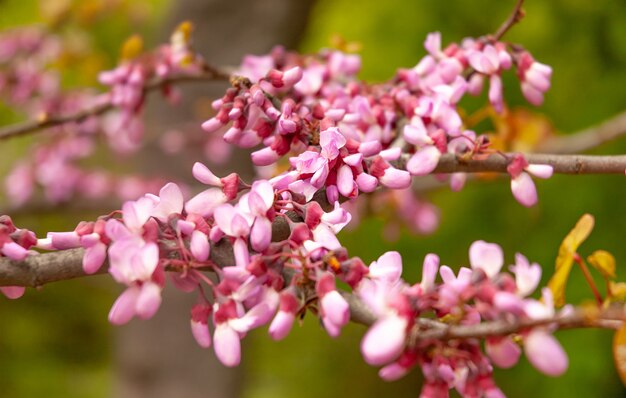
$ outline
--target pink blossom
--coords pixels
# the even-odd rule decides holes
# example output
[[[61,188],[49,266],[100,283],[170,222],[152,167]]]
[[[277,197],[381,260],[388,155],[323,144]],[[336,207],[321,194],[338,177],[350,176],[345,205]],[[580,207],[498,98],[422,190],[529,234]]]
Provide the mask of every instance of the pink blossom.
[[[175,183],[167,183],[160,191],[158,198],[154,198],[157,204],[152,211],[152,216],[163,222],[167,222],[170,215],[175,214],[179,214],[182,212],[184,199],[180,189]]]
[[[381,318],[370,327],[361,342],[361,351],[366,362],[371,365],[382,365],[390,362],[399,356],[402,352],[404,348],[408,323],[406,318],[395,315],[390,315],[385,317]]]
[[[191,237],[190,246],[190,250],[195,259],[199,261],[205,261],[209,258],[210,250],[210,246],[208,240],[208,236],[204,233],[197,230],[192,233]]]
[[[523,297],[527,296],[535,290],[541,279],[542,270],[540,265],[536,263],[530,264],[526,257],[519,253],[517,253],[515,257],[517,263],[509,268],[515,275],[517,290],[518,294]]]
[[[435,281],[439,267],[439,257],[436,255],[431,253],[426,255],[424,259],[422,271],[422,279],[420,285],[422,291],[426,292],[434,288]]]
[[[241,352],[240,337],[238,333],[227,325],[225,324],[217,324],[215,328],[214,337],[213,335],[215,353],[220,362],[226,366],[231,367],[239,365],[241,357]]]
[[[325,272],[320,275],[316,285],[316,289],[320,303],[322,319],[322,323],[331,337],[336,337],[340,334],[341,328],[347,324],[350,318],[349,305],[346,301],[335,289],[335,280],[332,274]]]
[[[406,168],[412,175],[419,176],[425,175],[431,173],[437,166],[442,153],[434,146],[429,145],[420,149],[411,157],[407,163]]]
[[[288,334],[292,327],[295,320],[296,312],[300,309],[300,305],[297,299],[290,290],[281,292],[280,297],[280,304],[279,309],[269,328],[269,333],[273,340],[281,340]]]
[[[491,278],[498,274],[504,263],[503,252],[499,245],[482,241],[475,241],[470,247],[469,252],[470,262],[472,269],[481,269],[485,272],[487,276]]]
[[[19,286],[3,286],[1,287],[0,288],[0,292],[4,294],[6,298],[12,299],[16,299],[22,297],[25,292],[25,287]]]
[[[134,285],[127,288],[118,298],[113,305],[109,313],[109,321],[114,324],[119,325],[126,323],[131,320],[134,315],[136,315],[143,319],[151,318],[155,314],[159,307],[161,302],[161,297],[160,295],[161,287],[153,283],[150,282],[139,285]]]
[[[395,251],[387,252],[379,257],[378,260],[373,262],[369,267],[369,277],[376,279],[381,279],[390,282],[395,282],[399,280],[402,272],[402,260],[400,254]]]
[[[487,338],[485,345],[485,350],[493,362],[493,363],[502,368],[509,368],[515,365],[518,361],[521,354],[521,350],[518,344],[516,344],[510,337],[498,337],[496,338]]]
[[[544,94],[550,87],[550,81],[552,73],[552,69],[548,66],[535,61],[529,53],[524,51],[520,57],[518,69],[518,74],[520,78],[522,92],[525,98],[533,105],[538,106],[542,104],[544,99]]]
[[[559,376],[565,372],[568,366],[568,359],[567,355],[557,340],[549,333],[539,328],[535,328],[524,337],[524,348],[526,356],[533,366],[546,375],[555,377]]]
[[[511,179],[511,190],[516,200],[521,204],[526,207],[530,207],[534,206],[537,202],[537,193],[535,185],[532,179],[528,173],[522,172],[516,177]]]

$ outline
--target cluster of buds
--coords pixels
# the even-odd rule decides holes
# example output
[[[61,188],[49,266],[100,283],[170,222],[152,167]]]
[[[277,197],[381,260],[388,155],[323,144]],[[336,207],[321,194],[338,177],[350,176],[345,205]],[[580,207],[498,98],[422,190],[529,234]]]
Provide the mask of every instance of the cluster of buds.
[[[115,69],[101,72],[99,76],[100,83],[110,87],[110,91],[106,96],[106,100],[119,110],[113,127],[106,130],[111,148],[123,153],[134,152],[141,146],[143,135],[143,124],[141,117],[147,88],[150,83],[155,83],[157,78],[162,84],[162,92],[171,102],[176,102],[179,97],[178,92],[170,85],[166,83],[168,79],[178,75],[199,75],[203,69],[204,62],[200,56],[191,50],[191,25],[188,21],[180,25],[173,33],[169,44],[163,45],[154,52],[143,53],[143,42],[139,36],[131,36],[122,48],[121,62]]]
[[[296,319],[307,311],[315,313],[330,336],[338,336],[349,320],[354,299],[367,310],[371,324],[360,345],[366,363],[381,367],[380,376],[388,381],[400,378],[416,365],[424,372],[423,398],[446,396],[452,387],[464,396],[503,396],[493,381],[493,366],[511,367],[519,360],[522,345],[532,365],[547,375],[559,375],[567,368],[567,356],[551,333],[550,322],[486,340],[484,351],[478,339],[424,337],[419,334],[453,325],[472,325],[500,320],[518,322],[551,320],[567,312],[568,307],[556,314],[549,289],[542,292],[542,301],[528,297],[537,289],[542,269],[518,253],[510,274],[502,271],[504,256],[498,244],[475,241],[469,249],[469,265],[455,272],[432,253],[424,258],[422,282],[411,285],[402,279],[402,260],[399,252],[387,252],[368,267],[358,258],[350,258],[336,236],[353,218],[344,202],[381,187],[390,188],[403,213],[422,231],[431,231],[437,223],[436,210],[411,196],[412,177],[433,174],[443,154],[477,158],[492,155],[487,138],[465,128],[457,105],[466,93],[479,94],[485,78],[489,80],[489,101],[499,113],[503,108],[501,72],[516,66],[524,94],[534,104],[540,103],[549,85],[550,69],[516,46],[486,38],[468,39],[442,49],[439,33],[428,35],[425,44],[428,54],[412,69],[400,69],[391,81],[369,85],[357,79],[360,58],[331,50],[307,57],[276,48],[268,56],[248,56],[223,97],[212,104],[217,114],[201,126],[210,133],[224,128],[224,141],[246,148],[263,146],[252,153],[252,161],[259,166],[275,165],[289,154],[287,171],[247,185],[236,173],[220,178],[201,162],[194,165],[192,175],[208,188],[186,200],[181,187],[171,182],[162,187],[158,195],[147,194],[123,204],[122,209],[94,222],[82,222],[71,232],[53,232],[38,241],[31,231],[16,229],[8,218],[0,220],[0,254],[18,261],[27,257],[32,246],[45,250],[85,249],[82,268],[88,275],[99,271],[108,258],[108,273],[126,288],[110,309],[109,320],[115,325],[152,317],[160,307],[162,290],[170,283],[179,290],[197,294],[198,300],[191,310],[191,333],[202,348],[213,347],[217,358],[228,367],[240,364],[241,340],[249,331],[268,324],[270,337],[281,340],[289,333]],[[112,90],[100,99],[119,109],[118,122],[110,136],[114,148],[123,152],[134,151],[141,142],[140,116],[147,86],[157,78],[166,85],[171,76],[203,72],[204,62],[189,49],[189,25],[183,24],[173,36],[171,44],[150,55],[140,56],[140,44],[135,38],[126,43],[122,65],[99,76]],[[39,151],[36,163],[51,171],[39,178],[63,175],[63,184],[51,194],[54,199],[86,180],[95,180],[66,165],[90,153],[94,134],[87,120],[80,122],[80,132]],[[510,159],[508,170],[514,197],[526,207],[535,204],[537,195],[530,174],[546,179],[553,173],[550,165],[531,165],[520,155]],[[33,170],[22,164],[10,177],[16,198],[30,196]],[[458,172],[450,177],[451,188],[461,190],[466,176]],[[1,288],[8,297],[21,296],[23,288]],[[346,283],[353,292],[339,292],[337,282]],[[551,353],[548,361],[542,350]]]
[[[39,100],[48,98],[59,90],[59,77],[47,68],[50,62],[57,58],[60,51],[60,42],[55,36],[46,34],[41,30],[33,28],[24,28],[6,32],[0,38],[0,93],[3,101],[10,105],[23,106],[33,99]]]
[[[126,201],[121,211],[92,222],[81,222],[73,232],[49,233],[45,239],[37,240],[32,232],[16,229],[7,217],[2,224],[4,232],[3,255],[16,259],[24,259],[32,246],[48,250],[63,250],[78,247],[86,248],[83,264],[86,273],[95,273],[108,257],[110,276],[127,287],[111,307],[109,318],[113,324],[124,324],[136,316],[143,319],[153,317],[161,303],[161,292],[166,287],[169,274],[172,285],[184,292],[197,294],[198,301],[191,311],[191,333],[202,348],[213,347],[219,360],[227,366],[238,366],[241,356],[240,340],[251,330],[269,324],[269,335],[275,339],[282,339],[289,333],[297,316],[309,309],[316,313],[330,336],[337,337],[350,318],[350,303],[345,295],[337,290],[336,281],[340,280],[352,288],[352,294],[374,318],[361,343],[362,354],[368,365],[381,366],[380,375],[384,380],[394,380],[404,375],[414,366],[419,366],[426,377],[422,397],[446,396],[449,389],[456,388],[463,396],[503,396],[493,381],[493,366],[511,367],[521,355],[520,340],[531,363],[546,375],[559,375],[567,368],[567,356],[551,333],[549,323],[521,330],[517,334],[487,338],[484,352],[477,339],[445,339],[420,337],[420,331],[455,325],[476,325],[482,322],[504,320],[511,322],[554,319],[570,310],[567,306],[557,315],[550,291],[544,288],[542,301],[530,298],[541,278],[541,268],[518,253],[510,274],[502,271],[504,256],[498,244],[475,241],[469,249],[470,268],[461,267],[456,274],[449,266],[439,266],[439,256],[430,254],[424,259],[422,281],[411,286],[402,279],[402,259],[398,252],[385,253],[368,267],[358,258],[350,258],[335,236],[350,220],[350,215],[336,201],[333,210],[325,212],[317,201],[307,202],[303,196],[264,179],[246,185],[236,174],[220,179],[201,163],[194,166],[195,177],[212,187],[186,201],[178,185],[168,182],[157,195],[148,194],[135,201]],[[21,293],[12,288],[2,288],[5,294],[13,298]],[[285,227],[282,233],[272,229],[280,220]],[[217,280],[206,278],[205,271],[216,273]],[[552,353],[546,361],[545,349]]]
[[[37,239],[34,233],[26,229],[17,229],[8,215],[0,216],[0,257],[7,257],[13,260],[19,261],[23,260],[30,254],[37,254],[29,250],[37,244]],[[25,288],[18,286],[6,286],[0,287],[0,291],[7,297],[13,299],[21,297],[24,294]]]
[[[486,137],[465,129],[457,105],[466,93],[478,95],[485,77],[490,80],[489,99],[496,111],[503,111],[501,72],[516,65],[523,86],[542,93],[549,87],[549,67],[534,62],[528,53],[515,46],[485,38],[464,40],[461,45],[451,44],[442,51],[440,33],[432,33],[426,38],[425,46],[429,53],[413,69],[400,69],[391,81],[378,84],[367,84],[355,78],[360,66],[359,57],[335,51],[325,51],[317,55],[305,56],[275,48],[268,56],[247,57],[239,71],[242,76],[231,79],[233,84],[222,98],[212,103],[217,114],[202,125],[209,132],[225,129],[224,140],[246,148],[263,145],[251,154],[253,163],[260,166],[274,165],[291,152],[289,172],[275,178],[281,188],[289,189],[310,199],[317,190],[324,188],[331,203],[342,197],[352,199],[361,191],[372,192],[380,185],[396,189],[406,189],[411,183],[410,177],[433,174],[442,155],[448,153],[466,157],[479,157],[493,153]],[[514,196],[526,207],[536,202],[536,192],[528,174],[512,170]],[[461,189],[467,177],[462,173],[454,173],[449,179],[453,190]],[[549,177],[548,166],[541,166],[540,178]],[[403,164],[406,170],[398,169]]]
[[[518,334],[486,338],[484,353],[477,339],[452,339],[444,341],[434,338],[422,338],[419,334],[438,320],[443,325],[476,325],[481,322],[502,320],[520,322],[531,320],[544,320],[567,314],[570,309],[566,307],[559,314],[555,314],[551,292],[547,288],[542,291],[542,301],[527,297],[536,290],[541,277],[541,268],[537,263],[530,264],[524,255],[516,254],[516,264],[510,267],[512,274],[501,272],[504,260],[501,248],[495,244],[478,241],[471,245],[469,253],[471,268],[461,267],[456,275],[449,266],[439,266],[439,258],[431,253],[424,260],[422,281],[411,286],[401,279],[402,265],[400,255],[395,252],[386,253],[370,265],[368,275],[357,285],[355,292],[373,311],[377,318],[362,340],[361,349],[367,363],[377,366],[384,365],[378,374],[385,380],[395,380],[403,376],[414,366],[419,366],[424,373],[425,381],[421,397],[448,396],[448,391],[454,387],[462,396],[504,396],[492,379],[493,366],[508,368],[516,364],[521,354],[520,339],[530,362],[539,370],[547,375],[556,376],[564,373],[568,364],[567,356],[551,333],[553,329],[543,326],[528,329]],[[423,325],[418,322],[425,318],[431,322]],[[437,283],[436,279],[438,272],[443,282]]]
[[[171,42],[150,53],[143,53],[141,39],[134,37],[128,40],[122,51],[122,61],[116,69],[100,73],[100,82],[111,87],[110,92],[102,94],[81,90],[62,91],[58,82],[59,76],[47,66],[59,51],[60,38],[40,30],[11,31],[0,37],[0,95],[17,106],[28,100],[26,108],[33,118],[46,122],[49,118],[81,113],[88,109],[100,109],[111,105],[115,111],[102,116],[88,114],[73,121],[54,126],[49,132],[53,139],[40,141],[33,146],[30,158],[16,164],[5,180],[7,196],[14,206],[23,205],[34,196],[37,187],[42,189],[44,199],[52,203],[65,202],[77,196],[93,199],[115,196],[124,200],[135,199],[147,192],[157,192],[164,180],[129,175],[119,176],[103,170],[86,170],[81,161],[95,154],[97,138],[103,133],[107,138],[109,145],[116,153],[127,154],[141,148],[143,137],[143,123],[141,113],[148,85],[159,83],[163,93],[174,101],[178,96],[174,87],[167,83],[168,79],[179,75],[194,76],[202,73],[203,61],[191,48],[191,24],[184,23],[172,34]],[[35,77],[26,73],[34,68]]]

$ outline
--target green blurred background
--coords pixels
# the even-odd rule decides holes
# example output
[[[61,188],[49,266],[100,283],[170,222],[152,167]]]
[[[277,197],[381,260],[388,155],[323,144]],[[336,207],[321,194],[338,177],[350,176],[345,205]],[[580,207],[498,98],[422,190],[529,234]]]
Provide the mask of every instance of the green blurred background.
[[[419,279],[422,258],[429,252],[438,253],[444,263],[454,266],[467,264],[467,249],[472,241],[482,239],[501,244],[510,263],[516,250],[544,266],[544,283],[549,277],[560,241],[583,213],[590,213],[596,217],[596,229],[579,251],[586,255],[599,248],[612,252],[618,261],[617,277],[626,279],[626,185],[623,176],[556,176],[538,184],[540,205],[527,210],[513,200],[506,180],[469,183],[461,193],[452,193],[445,189],[429,193],[428,198],[441,208],[441,226],[432,236],[415,236],[405,229],[396,243],[382,240],[386,219],[376,218],[365,220],[356,231],[342,233],[342,241],[352,253],[368,263],[387,250],[397,250],[403,255],[406,278],[411,282]],[[89,279],[52,284],[38,291],[29,290],[24,298],[13,302],[0,298],[0,396],[15,397],[104,397],[112,395],[112,330],[105,317],[119,289],[106,279]],[[610,0],[529,0],[525,7],[527,17],[507,35],[506,40],[523,43],[539,61],[554,67],[553,86],[543,107],[532,110],[549,118],[559,132],[573,132],[602,121],[626,108],[626,2]],[[363,79],[385,80],[400,66],[411,67],[424,55],[422,43],[428,31],[442,31],[444,43],[494,31],[510,12],[513,1],[480,0],[468,1],[397,0],[379,1],[317,0],[300,49],[311,52],[328,45],[333,33],[362,44]],[[293,397],[418,396],[421,380],[416,371],[398,382],[384,383],[377,378],[377,369],[365,365],[359,354],[359,340],[365,328],[350,324],[338,339],[330,339],[310,315],[301,328],[296,328],[285,341],[272,342],[263,330],[252,332],[244,341],[244,398]],[[564,376],[553,380],[537,372],[523,359],[514,370],[496,371],[497,382],[509,397],[592,396],[626,396],[613,366],[610,331],[563,331],[557,334],[570,357],[570,368]],[[95,70],[114,66],[120,44],[130,33],[142,32],[148,39],[164,35],[158,30],[170,5],[167,0],[130,1],[126,13],[85,20],[85,25],[77,24],[76,32],[100,51],[87,62],[68,62],[67,86],[93,85]],[[40,3],[29,0],[0,0],[0,29],[41,20]],[[87,214],[64,213],[16,216],[16,224],[42,232],[70,228]],[[592,297],[581,275],[574,270],[568,290],[568,301],[578,304]],[[22,154],[27,141],[1,145],[0,169],[6,171],[15,155]],[[510,106],[526,106],[512,74],[505,77],[505,95]],[[626,153],[626,138],[599,148],[594,153]],[[16,120],[20,116],[3,108],[0,112],[0,125]]]

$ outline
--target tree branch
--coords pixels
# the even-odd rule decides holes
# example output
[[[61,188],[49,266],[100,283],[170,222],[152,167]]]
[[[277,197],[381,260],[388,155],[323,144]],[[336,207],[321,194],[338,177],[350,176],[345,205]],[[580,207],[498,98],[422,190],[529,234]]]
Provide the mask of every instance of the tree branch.
[[[24,261],[15,261],[5,257],[0,257],[0,286],[21,286],[37,288],[49,283],[90,276],[83,271],[82,262],[85,250],[81,248],[76,248],[28,256]],[[215,244],[211,244],[210,260],[221,267],[235,264],[232,247],[227,241],[223,240]],[[103,274],[108,272],[108,260],[95,274]]]
[[[36,287],[51,282],[86,276],[82,269],[83,249],[73,249],[30,256],[22,262],[13,261],[7,258],[0,258],[0,286],[23,286]],[[580,155],[525,154],[526,158],[530,164],[548,164],[554,166],[554,173],[571,174],[624,174],[626,170],[626,155],[606,156]],[[494,172],[505,173],[512,154],[494,154],[485,159],[480,160],[460,158],[452,154],[444,154],[434,172],[439,173],[470,172]],[[218,265],[227,265],[232,264],[232,248],[225,248],[217,244],[211,254],[211,259]],[[272,236],[274,241],[285,240],[289,234],[289,226],[283,218],[279,217],[274,223]],[[325,194],[321,191],[314,198],[328,211],[332,206],[325,200]],[[399,166],[403,168],[410,155],[404,155],[399,162]]]
[[[82,261],[84,253],[84,249],[72,249],[29,256],[23,261],[14,261],[4,257],[0,259],[0,286],[15,286],[38,287],[51,282],[66,280],[87,276],[82,269]],[[108,265],[102,267],[98,273],[107,273]]]
[[[545,319],[514,321],[502,320],[490,321],[468,326],[447,324],[430,318],[418,318],[409,335],[409,345],[414,346],[422,341],[479,338],[509,335],[540,326],[556,325],[559,329],[588,327],[607,328],[619,328],[626,319],[626,313],[623,307],[614,306],[603,310],[592,308],[577,308],[569,314]],[[30,256],[23,261],[14,261],[7,258],[0,258],[0,286],[19,286],[38,287],[51,282],[66,280],[87,276],[82,267],[83,249],[71,249]],[[350,317],[353,322],[368,326],[376,322],[377,318],[365,304],[355,295],[348,292],[340,291],[350,306]],[[210,260],[220,267],[234,265],[234,257],[232,247],[228,241],[222,240],[216,244],[212,244]],[[273,240],[277,240],[288,234],[289,227],[286,222],[274,225]],[[105,263],[96,274],[107,273],[108,263]],[[306,294],[315,294],[312,290]]]
[[[44,115],[37,120],[28,121],[0,128],[0,141],[20,136],[37,132],[45,129],[62,125],[67,123],[80,122],[90,117],[101,115],[116,108],[111,102],[106,102],[68,115],[52,116]],[[231,77],[226,71],[206,66],[202,74],[194,75],[182,75],[165,78],[158,78],[148,83],[144,88],[144,93],[160,89],[170,84],[189,82],[212,81],[227,81]]]
[[[589,155],[531,154],[522,154],[530,164],[545,164],[553,166],[554,173],[563,174],[624,174],[626,170],[626,155],[603,156]],[[506,153],[504,154],[493,154],[485,159],[466,159],[450,154],[443,155],[433,173],[445,173],[466,172],[470,173],[485,172],[507,173],[507,168],[514,153]],[[405,154],[398,165],[404,168],[410,156]]]
[[[544,141],[538,148],[538,152],[563,154],[568,153],[580,153],[594,148],[619,137],[626,134],[626,112],[623,112],[607,120],[596,126],[591,127],[576,133],[552,137]]]
[[[418,322],[411,331],[409,340],[412,345],[425,340],[443,340],[476,338],[480,339],[493,336],[503,336],[521,332],[539,326],[555,325],[560,329],[565,329],[589,327],[618,329],[626,319],[626,313],[623,306],[615,306],[602,310],[595,308],[578,307],[566,315],[556,315],[550,318],[515,321],[502,320],[490,321],[472,325],[448,325],[441,323],[437,327],[427,326]]]

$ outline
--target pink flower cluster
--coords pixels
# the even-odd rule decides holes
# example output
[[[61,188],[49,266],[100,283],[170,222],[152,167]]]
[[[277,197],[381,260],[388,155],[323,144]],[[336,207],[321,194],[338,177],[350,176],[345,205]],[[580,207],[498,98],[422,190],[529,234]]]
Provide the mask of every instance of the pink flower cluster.
[[[419,325],[419,319],[441,320],[447,324],[474,325],[484,321],[506,320],[511,321],[550,319],[556,315],[549,289],[543,289],[543,301],[527,298],[537,287],[541,277],[540,265],[532,264],[521,254],[516,254],[516,264],[510,267],[513,275],[501,272],[504,260],[501,248],[495,244],[478,241],[472,244],[469,252],[471,268],[461,267],[456,275],[448,266],[439,266],[439,258],[431,253],[424,260],[422,281],[412,286],[401,280],[402,264],[398,252],[388,252],[370,265],[368,277],[360,282],[354,291],[374,312],[378,319],[370,328],[362,340],[361,349],[365,359],[370,365],[384,365],[378,374],[385,380],[394,380],[403,376],[414,366],[421,367],[425,380],[421,397],[448,396],[448,390],[454,388],[463,396],[504,396],[492,380],[493,365],[504,368],[513,367],[520,357],[521,349],[511,336],[491,337],[486,340],[484,353],[477,339],[455,339],[444,341],[436,339],[420,338],[420,331],[430,328],[431,324]],[[568,363],[566,354],[551,333],[549,325],[521,331],[520,335],[527,358],[536,368],[547,375],[558,376],[566,370]],[[435,283],[438,272],[443,282]],[[566,307],[561,312],[564,316],[570,309]]]
[[[235,175],[219,178],[199,162],[194,168],[194,175],[202,182],[213,186],[186,201],[177,185],[170,183],[163,187],[158,196],[148,194],[138,200],[125,202],[119,216],[107,216],[92,222],[81,222],[73,232],[50,233],[38,242],[32,232],[16,229],[7,217],[2,223],[5,238],[1,253],[14,259],[24,259],[32,245],[49,250],[82,247],[86,249],[83,264],[86,273],[96,273],[107,257],[112,278],[127,287],[111,308],[109,319],[114,324],[126,323],[136,316],[143,319],[152,317],[161,305],[161,290],[167,286],[166,270],[173,286],[185,292],[196,292],[198,301],[191,311],[191,331],[200,346],[206,348],[213,346],[217,357],[227,366],[237,366],[241,357],[240,341],[250,330],[269,324],[269,335],[275,339],[282,339],[289,333],[297,316],[308,309],[316,311],[329,335],[337,337],[350,318],[350,305],[344,293],[337,290],[336,280],[346,282],[375,320],[363,338],[361,348],[365,361],[373,366],[381,366],[380,375],[384,380],[396,380],[415,366],[421,367],[426,380],[421,397],[447,396],[448,390],[455,387],[463,396],[503,396],[493,381],[493,366],[511,367],[519,360],[521,349],[511,336],[489,337],[483,350],[477,339],[421,338],[420,331],[432,331],[450,325],[474,325],[487,321],[518,321],[553,319],[556,315],[549,289],[544,289],[542,301],[530,298],[541,278],[541,268],[518,253],[510,274],[502,271],[504,256],[498,245],[481,241],[474,242],[469,249],[470,268],[462,267],[456,273],[448,266],[439,266],[439,257],[431,253],[424,258],[422,282],[411,285],[402,279],[402,259],[398,252],[385,253],[368,267],[358,258],[350,258],[335,236],[350,220],[350,215],[336,203],[333,210],[325,212],[316,201],[307,202],[298,194],[261,179],[248,186]],[[543,373],[554,376],[563,373],[567,367],[567,356],[552,334],[553,328],[547,324],[518,331],[518,336],[531,363]],[[279,217],[288,225],[289,235],[276,240],[271,229]],[[2,288],[5,294],[13,298],[22,293],[14,288]],[[202,271],[213,271],[218,280],[208,279]]]
[[[7,257],[13,260],[20,261],[25,259],[31,253],[30,248],[36,245],[37,239],[34,233],[26,229],[17,229],[9,216],[4,215],[0,217],[0,257]],[[24,294],[25,288],[20,286],[2,286],[0,290],[6,297],[13,299],[21,297]]]
[[[193,176],[208,188],[186,200],[180,186],[168,182],[157,195],[147,194],[123,204],[122,209],[92,222],[81,222],[74,231],[50,233],[38,241],[31,231],[16,229],[8,218],[0,219],[0,254],[15,260],[24,260],[32,246],[46,250],[84,249],[83,270],[88,274],[99,272],[108,259],[109,274],[125,288],[110,310],[109,321],[115,325],[152,317],[161,305],[161,291],[169,285],[198,297],[190,315],[191,333],[202,348],[213,348],[218,359],[227,366],[237,366],[241,358],[241,341],[249,331],[267,324],[270,337],[279,341],[289,333],[296,318],[308,310],[316,314],[330,337],[338,336],[351,317],[351,301],[358,300],[370,315],[371,324],[360,345],[366,363],[379,367],[382,379],[395,380],[417,365],[426,377],[421,397],[445,397],[453,387],[465,397],[503,396],[493,381],[493,366],[512,367],[521,355],[520,341],[530,362],[546,375],[560,375],[567,367],[567,356],[553,335],[550,323],[521,330],[515,334],[487,338],[484,351],[478,338],[427,337],[450,325],[474,325],[491,321],[513,322],[552,319],[570,310],[555,311],[549,289],[542,292],[543,301],[529,298],[540,282],[541,268],[518,253],[510,273],[502,272],[505,257],[497,244],[475,241],[469,249],[469,266],[454,271],[433,254],[426,255],[421,282],[411,285],[402,279],[402,260],[399,252],[386,252],[368,267],[358,258],[350,258],[336,236],[353,218],[342,202],[383,187],[397,190],[390,196],[403,203],[400,210],[420,231],[432,230],[437,222],[436,210],[416,200],[409,191],[413,177],[434,174],[444,154],[479,158],[492,154],[487,139],[465,128],[457,106],[465,93],[478,94],[485,80],[489,79],[489,101],[498,112],[503,109],[501,72],[516,66],[523,91],[532,103],[539,103],[549,85],[550,70],[518,47],[484,38],[442,47],[439,33],[428,35],[425,46],[429,53],[412,69],[400,69],[391,81],[372,85],[357,80],[360,58],[333,50],[306,57],[276,48],[269,56],[248,56],[223,97],[212,104],[217,114],[202,125],[209,132],[225,129],[224,141],[246,148],[258,147],[251,156],[257,166],[274,166],[289,154],[287,169],[281,174],[247,184],[235,173],[220,178],[201,162],[193,165]],[[182,72],[194,74],[203,64],[190,50],[185,28],[174,35],[172,43],[151,56],[129,59],[113,71],[103,73],[100,80],[112,89],[104,98],[120,110],[121,123],[111,137],[117,150],[132,151],[142,142],[139,118],[148,82]],[[54,182],[62,175],[63,184],[51,197],[70,191],[84,177],[65,163],[90,153],[94,128],[87,119],[66,139],[39,151],[36,162],[55,172],[37,177]],[[519,154],[508,160],[512,192],[521,205],[532,206],[538,198],[530,174],[546,179],[552,175],[551,165],[531,165]],[[30,196],[27,176],[34,172],[23,164],[10,179],[15,197]],[[453,190],[462,189],[466,175],[457,172],[448,179]],[[1,288],[10,298],[23,294],[23,288]],[[350,286],[351,294],[337,289],[338,280]]]
[[[62,250],[77,247],[86,248],[83,264],[85,273],[96,273],[108,256],[110,273],[116,281],[128,286],[112,307],[109,318],[113,324],[127,323],[132,317],[149,318],[155,313],[161,302],[161,290],[166,286],[165,271],[170,269],[174,285],[185,292],[198,291],[199,302],[192,312],[192,331],[201,346],[209,346],[214,339],[217,357],[226,365],[233,366],[239,362],[239,340],[251,329],[267,323],[278,313],[270,328],[275,339],[284,337],[292,325],[296,312],[302,310],[302,297],[295,297],[302,283],[313,284],[320,297],[322,319],[331,335],[336,335],[349,319],[348,305],[336,290],[333,273],[325,269],[323,256],[342,248],[335,236],[350,219],[349,214],[336,204],[334,210],[325,213],[316,202],[305,204],[292,192],[274,187],[269,181],[261,180],[249,186],[242,182],[236,174],[219,179],[204,165],[197,163],[193,173],[199,180],[213,186],[186,201],[177,185],[170,183],[161,189],[159,196],[149,195],[124,204],[120,218],[104,217],[95,222],[83,222],[72,232],[49,233],[47,238],[37,241],[38,248]],[[290,238],[272,243],[272,223],[279,216],[292,226]],[[217,266],[211,256],[217,246],[226,244],[232,248],[232,253],[221,259],[232,263]],[[205,277],[201,270],[212,270],[218,274],[219,282],[215,283]],[[208,322],[211,315],[215,329],[212,339],[209,333]],[[292,211],[301,221],[293,221],[289,215]]]
[[[0,37],[0,94],[2,101],[10,105],[25,106],[33,99],[44,99],[57,92],[59,85],[59,78],[54,72],[44,70],[47,65],[57,57],[60,51],[60,44],[57,37],[45,34],[42,30],[34,28],[24,28],[8,31]]]
[[[290,170],[273,179],[279,182],[277,186],[303,195],[309,200],[318,189],[324,188],[331,203],[340,197],[355,198],[359,192],[373,192],[379,185],[402,190],[410,185],[410,176],[422,176],[434,173],[442,155],[448,153],[463,156],[481,157],[492,153],[486,138],[464,128],[457,105],[466,93],[478,95],[485,79],[490,81],[489,100],[498,112],[503,109],[501,72],[516,66],[525,92],[534,91],[533,101],[549,88],[549,67],[536,63],[527,52],[502,42],[493,42],[486,38],[464,40],[461,45],[452,44],[442,50],[440,33],[433,33],[426,38],[425,46],[429,53],[413,69],[400,69],[391,81],[379,84],[367,84],[355,78],[360,66],[359,57],[329,50],[313,56],[303,56],[276,48],[268,56],[246,57],[240,71],[243,77],[236,79],[223,97],[212,104],[217,114],[202,125],[209,133],[225,128],[224,139],[228,142],[247,148],[263,146],[252,153],[252,161],[259,166],[273,165],[290,152]],[[528,174],[511,166],[512,190],[516,199],[526,207],[536,203],[536,190]],[[551,166],[526,165],[528,171],[542,178],[549,178]],[[462,189],[466,176],[462,172],[450,175],[450,183],[453,190]]]
[[[124,200],[135,199],[147,192],[155,192],[165,183],[163,179],[128,175],[119,176],[101,169],[86,169],[81,163],[96,152],[96,143],[99,136],[105,135],[111,148],[117,153],[128,154],[139,149],[142,144],[143,126],[141,115],[147,85],[155,79],[165,80],[178,74],[195,75],[201,72],[203,60],[191,50],[188,26],[184,25],[172,35],[171,43],[162,46],[153,53],[147,53],[136,59],[124,61],[115,70],[100,73],[102,82],[111,85],[111,92],[99,95],[85,90],[63,91],[59,83],[60,75],[48,64],[57,57],[61,48],[61,38],[41,30],[18,30],[5,33],[0,37],[0,96],[11,105],[19,106],[20,111],[27,110],[31,118],[44,120],[113,104],[115,111],[101,117],[94,115],[53,127],[48,133],[54,139],[38,141],[32,148],[29,159],[18,162],[4,181],[8,198],[14,206],[21,206],[34,196],[38,187],[42,188],[44,200],[53,203],[65,202],[77,196],[89,199],[102,199],[113,195]],[[164,84],[161,91],[171,99],[176,99],[177,95],[173,87]]]

